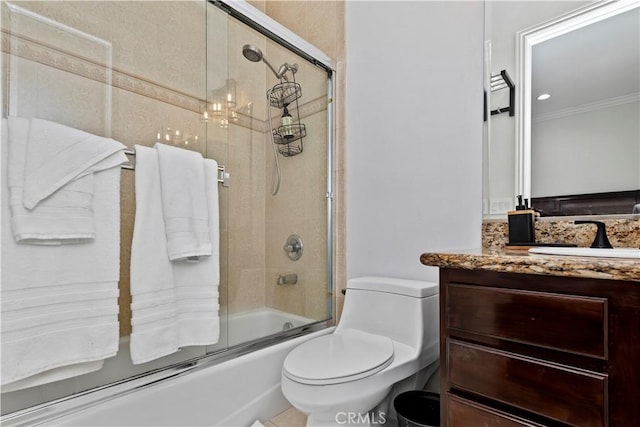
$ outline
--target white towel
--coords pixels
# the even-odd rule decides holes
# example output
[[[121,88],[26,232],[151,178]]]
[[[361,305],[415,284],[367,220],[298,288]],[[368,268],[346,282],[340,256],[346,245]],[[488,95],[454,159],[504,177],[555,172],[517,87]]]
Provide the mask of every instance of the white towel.
[[[2,209],[1,310],[1,329],[2,362],[0,375],[3,391],[21,388],[61,379],[98,369],[104,359],[117,353],[119,332],[117,299],[118,295],[120,227],[120,168],[112,168],[95,174],[93,205],[95,220],[95,240],[84,244],[52,246],[18,244],[12,237],[7,179],[8,160],[7,121],[2,119]]]
[[[165,235],[158,156],[156,150],[136,145],[136,211],[131,256],[132,330],[130,344],[133,364],[143,363],[176,352],[182,347],[192,345],[208,345],[216,343],[219,338],[219,306],[218,301],[219,269],[219,227],[217,165],[214,160],[203,160],[207,197],[206,202],[208,218],[209,237],[212,245],[212,256],[201,258],[198,263],[183,261],[169,261],[167,254],[167,239]]]
[[[55,368],[34,376],[28,377],[22,380],[16,381],[10,384],[2,386],[2,393],[10,392],[37,386],[48,383],[75,377],[100,370],[103,366],[104,362],[102,359],[97,361],[89,362]]]
[[[37,244],[81,243],[95,238],[95,230],[93,209],[94,173],[117,166],[127,161],[123,151],[126,147],[117,141],[92,135],[85,132],[45,120],[9,117],[9,182],[11,202],[11,226],[15,240],[22,243]]]
[[[167,241],[168,258],[173,261],[185,259],[196,260],[203,256],[210,256],[212,252],[212,245],[210,240],[208,210],[203,157],[199,153],[192,151],[157,143],[155,145],[159,166],[161,189],[161,195]]]

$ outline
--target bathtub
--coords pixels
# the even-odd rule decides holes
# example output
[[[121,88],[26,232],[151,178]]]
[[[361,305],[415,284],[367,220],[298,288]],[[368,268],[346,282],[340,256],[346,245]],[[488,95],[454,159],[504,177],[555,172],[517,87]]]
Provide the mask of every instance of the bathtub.
[[[60,408],[48,409],[8,421],[2,425],[89,426],[249,426],[256,420],[266,421],[291,406],[280,391],[281,368],[285,357],[293,348],[310,339],[332,332],[334,328],[321,323],[314,326],[318,330],[288,339],[266,347],[258,341],[244,345],[238,343],[277,333],[288,327],[287,321],[295,328],[307,324],[310,319],[267,308],[252,312],[230,315],[227,326],[230,338],[229,347],[235,347],[181,368],[169,375],[165,372],[146,376],[88,394],[83,398],[92,398],[78,409],[76,399],[70,399],[62,403]]]
[[[264,308],[243,313],[233,314],[229,316],[227,333],[228,333],[228,345],[231,347],[244,342],[247,342],[307,324],[311,323],[315,320],[269,308]],[[224,321],[220,326],[224,330]]]

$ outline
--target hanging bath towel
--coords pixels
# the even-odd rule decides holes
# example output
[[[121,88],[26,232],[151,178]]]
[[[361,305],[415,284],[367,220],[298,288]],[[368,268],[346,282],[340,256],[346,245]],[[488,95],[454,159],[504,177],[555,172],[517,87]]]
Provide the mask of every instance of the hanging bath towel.
[[[176,261],[187,259],[193,261],[212,254],[212,247],[209,229],[209,215],[207,201],[208,197],[206,189],[204,160],[198,152],[178,148],[159,143],[154,145],[157,155],[160,178],[160,190],[167,242],[167,249],[169,260]]]
[[[120,168],[115,166],[92,174],[92,202],[94,237],[80,244],[38,245],[18,243],[12,234],[10,203],[10,192],[7,183],[9,160],[15,161],[15,153],[10,153],[25,140],[9,140],[6,121],[2,122],[2,240],[1,297],[2,391],[9,391],[62,379],[99,369],[105,359],[116,354],[118,347],[119,329],[117,305],[120,251]],[[114,142],[113,147],[119,150],[122,145]],[[56,196],[56,191],[40,202]],[[23,122],[18,124],[18,131],[24,126]]]
[[[186,260],[170,261],[167,255],[167,238],[164,219],[160,171],[157,150],[142,146],[136,146],[136,209],[131,258],[132,330],[130,344],[133,364],[144,363],[175,352],[185,346],[215,344],[219,338],[218,290],[219,278],[219,226],[217,172],[217,164],[211,160],[202,160],[203,174],[206,198],[203,202],[207,209],[209,237],[211,248],[211,255],[200,258],[197,263]],[[186,191],[183,187],[174,191]]]

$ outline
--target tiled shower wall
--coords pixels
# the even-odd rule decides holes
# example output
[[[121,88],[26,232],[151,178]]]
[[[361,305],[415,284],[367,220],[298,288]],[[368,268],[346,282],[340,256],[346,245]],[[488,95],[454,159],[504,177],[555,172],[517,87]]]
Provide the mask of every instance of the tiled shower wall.
[[[248,2],[320,49],[336,61],[334,112],[335,112],[334,129],[335,147],[333,172],[335,191],[334,203],[335,215],[334,244],[334,284],[333,295],[336,311],[336,318],[339,318],[344,298],[340,291],[346,287],[345,234],[345,175],[344,170],[345,164],[344,149],[346,141],[345,118],[345,92],[344,79],[346,68],[345,59],[345,1],[316,1],[312,0],[282,1],[265,0]],[[318,309],[311,308],[319,296],[314,294],[323,291],[315,286],[311,292],[298,290],[299,294],[304,292],[308,316],[313,317]],[[311,217],[306,219],[312,235],[325,226],[318,222],[313,224]],[[283,301],[294,296],[284,294],[283,289],[274,289],[274,299]],[[282,238],[278,233],[277,242],[268,243],[268,254],[271,247],[275,248]],[[317,267],[311,267],[312,274],[320,274]],[[271,266],[267,266],[267,281],[272,280],[269,276]],[[312,200],[309,205],[320,202],[317,200]]]

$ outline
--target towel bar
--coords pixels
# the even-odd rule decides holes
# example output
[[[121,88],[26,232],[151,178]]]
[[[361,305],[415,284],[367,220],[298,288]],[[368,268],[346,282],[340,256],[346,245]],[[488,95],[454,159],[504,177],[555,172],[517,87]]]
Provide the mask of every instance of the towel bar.
[[[217,182],[222,184],[223,187],[229,187],[230,183],[230,174],[226,170],[225,166],[218,165],[218,177]],[[135,163],[130,161],[121,165],[121,169],[135,170]],[[135,156],[136,154],[135,149],[127,149],[123,152],[129,156]]]

